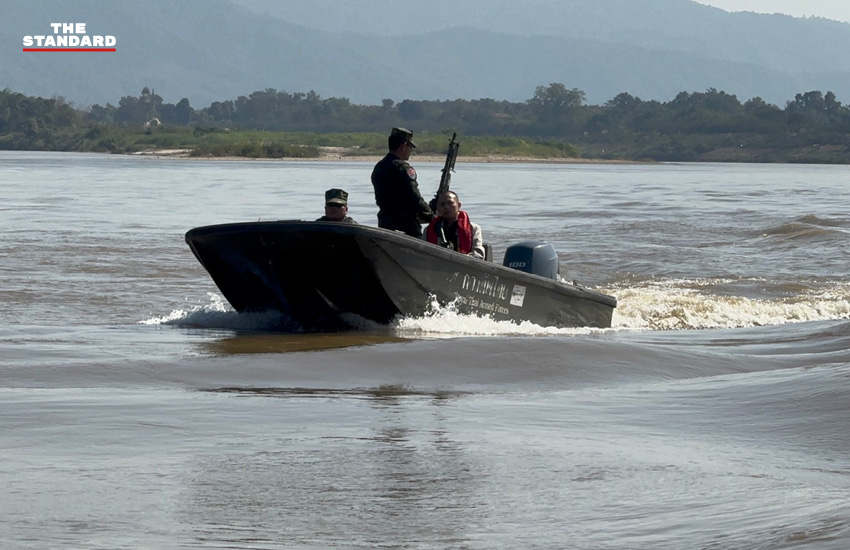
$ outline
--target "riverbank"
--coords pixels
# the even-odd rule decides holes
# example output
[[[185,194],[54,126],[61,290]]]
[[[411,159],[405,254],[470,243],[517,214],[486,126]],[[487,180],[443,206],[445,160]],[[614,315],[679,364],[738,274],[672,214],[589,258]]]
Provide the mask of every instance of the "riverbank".
[[[850,164],[850,139],[846,136],[819,144],[800,136],[777,142],[764,136],[671,136],[634,134],[627,141],[607,142],[593,141],[588,137],[574,144],[552,140],[506,137],[462,136],[459,158],[461,162],[492,163],[577,164],[651,164],[661,162],[755,163],[766,164]],[[172,127],[141,129],[95,126],[84,132],[49,134],[34,141],[10,135],[0,137],[0,150],[19,150],[103,152],[151,157],[211,160],[255,160],[377,162],[386,152],[386,135],[373,133],[331,134],[263,132],[253,130],[199,129]],[[414,154],[414,162],[444,162],[447,139],[446,135],[424,134],[416,138],[418,148]]]
[[[318,147],[320,155],[311,157],[252,158],[241,156],[192,156],[192,149],[153,149],[128,153],[137,156],[219,161],[224,160],[259,160],[272,161],[319,162],[342,161],[376,163],[383,157],[379,155],[359,153],[357,147]],[[516,155],[492,154],[494,155],[459,155],[458,160],[462,162],[479,163],[522,163],[545,164],[635,164],[654,163],[654,161],[642,161],[594,159],[567,157],[540,157]],[[444,162],[446,156],[427,153],[420,155],[415,153],[411,158],[411,162]]]

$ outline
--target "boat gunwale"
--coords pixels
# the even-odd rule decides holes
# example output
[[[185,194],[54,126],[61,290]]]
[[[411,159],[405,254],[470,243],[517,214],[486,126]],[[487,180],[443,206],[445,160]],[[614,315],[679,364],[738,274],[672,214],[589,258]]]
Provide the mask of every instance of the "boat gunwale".
[[[535,284],[556,292],[561,292],[616,308],[617,298],[569,283],[557,281],[538,275],[518,270],[490,261],[458,253],[397,231],[357,224],[322,221],[288,220],[269,220],[253,222],[239,222],[202,226],[191,229],[185,234],[185,240],[194,251],[191,239],[195,236],[257,232],[284,233],[299,232],[322,232],[332,229],[332,233],[347,234],[380,240],[415,249],[433,257],[460,264],[471,263],[475,268],[497,276],[505,276],[525,280],[529,280],[529,284]]]

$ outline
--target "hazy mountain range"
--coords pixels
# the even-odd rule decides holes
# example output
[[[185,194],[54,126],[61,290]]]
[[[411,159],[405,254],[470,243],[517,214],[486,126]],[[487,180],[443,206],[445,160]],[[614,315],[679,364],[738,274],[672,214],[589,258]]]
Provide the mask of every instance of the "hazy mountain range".
[[[5,6],[0,28],[6,52],[0,60],[0,88],[47,97],[60,95],[79,105],[117,103],[124,94],[137,96],[145,85],[173,104],[185,96],[197,108],[266,88],[348,98],[355,103],[379,104],[381,100],[487,98],[521,101],[532,97],[537,86],[557,82],[586,91],[588,103],[603,103],[623,91],[646,99],[671,100],[679,91],[703,91],[711,87],[734,94],[743,101],[757,96],[781,106],[796,94],[810,90],[833,91],[843,104],[850,101],[850,25],[818,18],[798,19],[780,15],[732,14],[687,0],[425,0],[400,4],[372,0],[30,0]],[[51,22],[85,22],[90,35],[114,35],[117,39],[117,53],[22,53],[22,36],[52,34]]]

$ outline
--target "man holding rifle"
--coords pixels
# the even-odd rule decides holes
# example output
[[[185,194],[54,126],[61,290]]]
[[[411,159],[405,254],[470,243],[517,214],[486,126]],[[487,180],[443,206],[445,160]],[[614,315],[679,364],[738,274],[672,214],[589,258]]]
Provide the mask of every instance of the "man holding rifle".
[[[403,128],[393,128],[388,140],[389,153],[374,167],[371,178],[375,193],[376,204],[379,208],[378,217],[378,227],[401,231],[419,239],[422,235],[421,224],[430,222],[434,217],[433,211],[421,196],[413,167],[407,162],[416,145],[412,142],[413,133]]]
[[[437,217],[431,221],[423,238],[427,241],[455,251],[481,259],[486,258],[481,229],[479,225],[470,221],[468,214],[460,209],[462,205],[458,196],[454,191],[449,190],[437,195]]]
[[[423,238],[429,242],[455,251],[481,259],[487,259],[480,226],[470,221],[467,213],[461,210],[462,205],[457,194],[449,189],[451,180],[451,174],[454,169],[459,149],[459,143],[454,132],[450,141],[437,193],[430,206],[436,213],[436,217],[430,222]]]

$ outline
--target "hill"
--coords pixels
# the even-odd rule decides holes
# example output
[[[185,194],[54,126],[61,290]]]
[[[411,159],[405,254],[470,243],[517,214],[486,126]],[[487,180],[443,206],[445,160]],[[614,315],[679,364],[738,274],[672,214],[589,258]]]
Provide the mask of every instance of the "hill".
[[[405,4],[401,13],[376,0],[288,0],[284,3],[267,0],[150,0],[143,3],[106,0],[33,0],[7,6],[0,27],[9,49],[26,35],[50,34],[50,22],[86,22],[89,34],[108,34],[117,37],[117,53],[23,53],[18,47],[0,63],[0,87],[46,97],[60,95],[79,105],[115,103],[124,95],[137,95],[145,85],[173,103],[186,96],[196,108],[268,88],[350,98],[354,103],[379,104],[382,99],[419,99],[490,98],[520,101],[531,98],[536,86],[557,82],[586,91],[588,103],[600,104],[625,91],[644,99],[670,100],[680,91],[724,90],[744,100],[757,96],[781,106],[797,93],[811,90],[834,91],[839,100],[850,101],[850,59],[838,53],[850,49],[850,25],[826,20],[726,12],[687,0],[529,0],[521,3],[505,0],[434,0]]]

